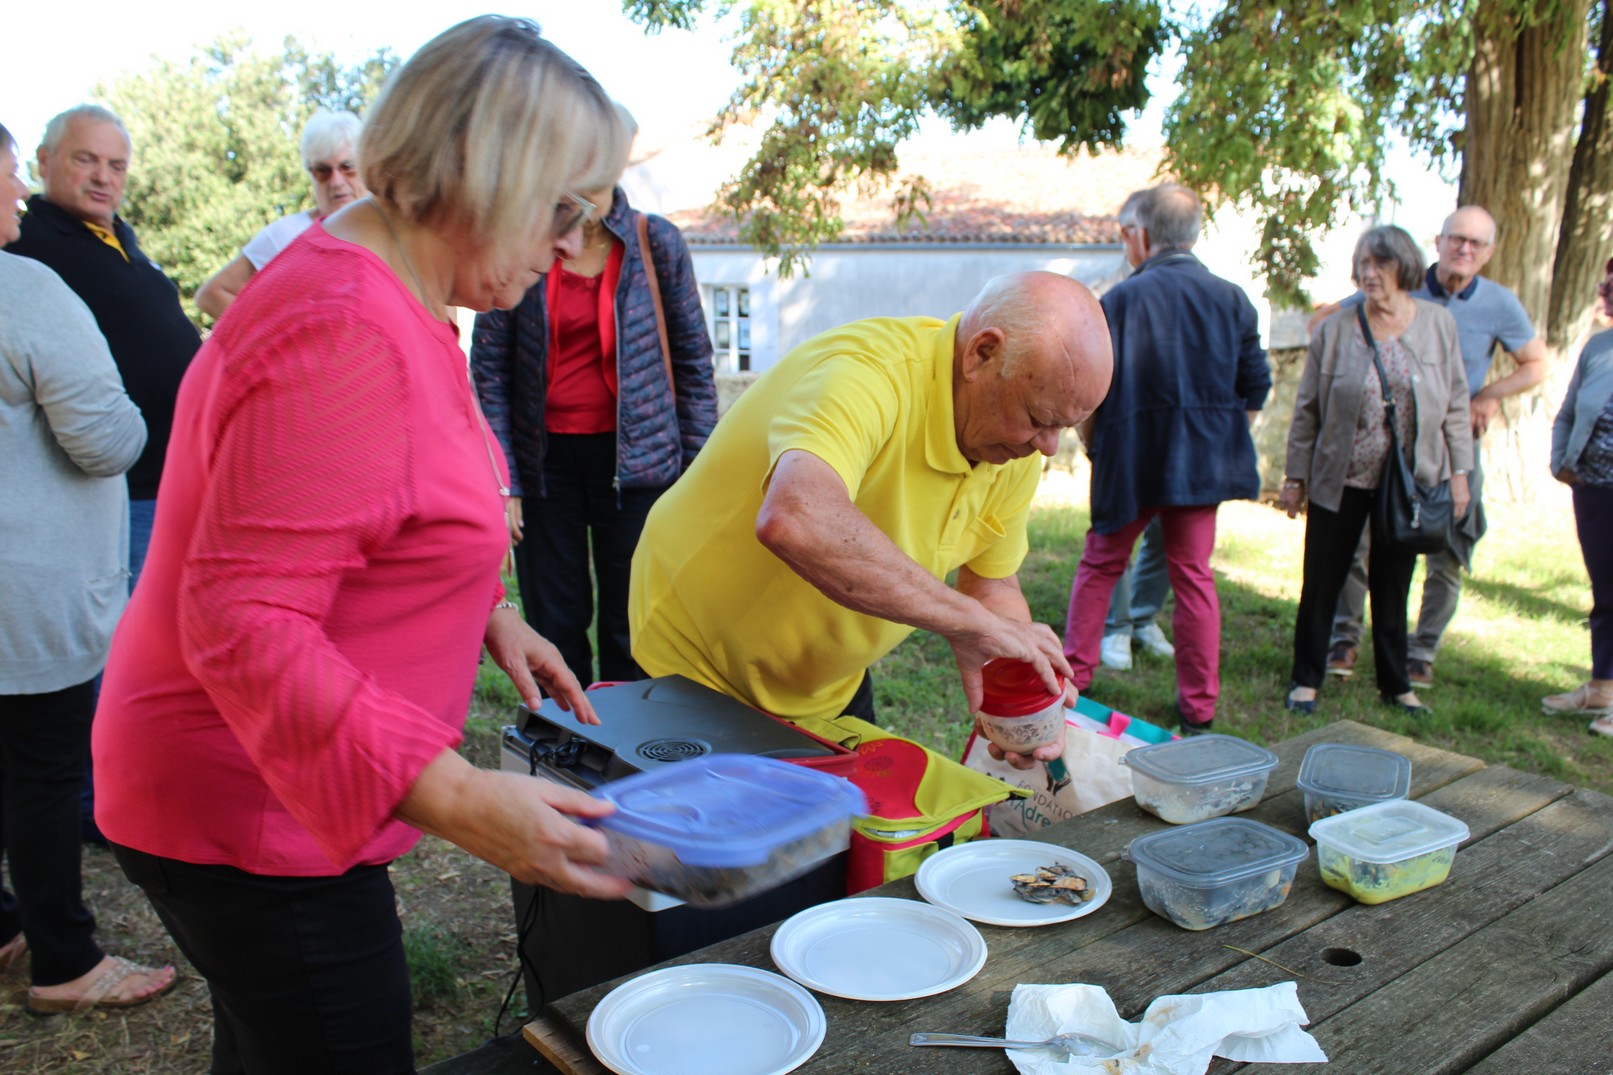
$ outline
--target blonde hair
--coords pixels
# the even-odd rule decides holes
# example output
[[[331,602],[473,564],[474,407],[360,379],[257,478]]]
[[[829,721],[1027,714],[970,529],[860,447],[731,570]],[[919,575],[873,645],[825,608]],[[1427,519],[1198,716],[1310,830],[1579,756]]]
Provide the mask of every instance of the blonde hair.
[[[545,38],[531,20],[488,15],[461,22],[430,41],[392,75],[365,120],[358,150],[365,183],[371,194],[408,220],[435,228],[458,230],[496,257],[509,254],[550,221],[566,190],[595,189],[615,180],[610,168],[625,157],[625,136],[609,98],[590,74]]]

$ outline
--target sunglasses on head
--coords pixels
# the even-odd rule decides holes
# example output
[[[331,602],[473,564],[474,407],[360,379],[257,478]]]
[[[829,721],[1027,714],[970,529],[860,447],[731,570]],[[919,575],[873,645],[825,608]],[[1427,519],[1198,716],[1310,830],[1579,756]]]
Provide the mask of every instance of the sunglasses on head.
[[[315,180],[322,183],[330,181],[336,172],[340,172],[343,177],[350,179],[356,176],[356,164],[349,160],[344,160],[333,166],[329,163],[321,162],[309,166],[308,170]]]
[[[577,228],[592,220],[598,212],[598,205],[570,191],[564,193],[562,200],[555,205],[552,226],[554,238],[563,238]]]

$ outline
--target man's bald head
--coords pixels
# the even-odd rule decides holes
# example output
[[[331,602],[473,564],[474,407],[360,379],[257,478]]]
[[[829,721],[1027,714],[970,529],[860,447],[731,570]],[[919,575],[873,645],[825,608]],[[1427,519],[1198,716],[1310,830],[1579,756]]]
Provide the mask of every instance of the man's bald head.
[[[1112,346],[1103,312],[1092,292],[1076,280],[1055,273],[1027,271],[990,280],[960,318],[954,348],[954,416],[959,450],[973,462],[1001,463],[1037,452],[1051,456],[1057,449],[1059,432],[1085,420],[1106,396],[1113,370]]]

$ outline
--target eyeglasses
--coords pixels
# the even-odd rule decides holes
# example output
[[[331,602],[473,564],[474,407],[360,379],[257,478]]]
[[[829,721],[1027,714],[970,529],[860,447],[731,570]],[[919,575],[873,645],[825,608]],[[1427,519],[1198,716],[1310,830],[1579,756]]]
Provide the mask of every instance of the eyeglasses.
[[[1443,234],[1442,238],[1453,247],[1459,250],[1465,247],[1470,247],[1476,250],[1481,250],[1491,246],[1491,241],[1455,234]]]
[[[334,166],[325,162],[316,163],[308,167],[308,171],[317,182],[324,183],[329,182],[335,173],[339,172],[344,178],[351,179],[357,175],[357,168],[355,162],[345,159]]]
[[[570,191],[564,193],[563,200],[555,204],[552,225],[552,231],[555,238],[563,238],[577,228],[592,220],[598,211],[598,205]]]

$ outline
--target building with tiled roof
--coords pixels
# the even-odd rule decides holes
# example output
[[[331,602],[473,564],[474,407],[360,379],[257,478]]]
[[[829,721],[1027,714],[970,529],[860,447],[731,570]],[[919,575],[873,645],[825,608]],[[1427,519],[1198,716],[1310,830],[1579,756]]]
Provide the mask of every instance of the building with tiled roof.
[[[899,223],[891,201],[895,183],[870,193],[852,193],[840,205],[844,229],[837,244],[979,244],[1113,246],[1119,242],[1115,210],[1131,191],[1159,181],[1160,152],[1133,150],[1097,156],[1060,157],[1049,147],[1033,144],[1011,148],[925,149],[904,152],[898,180],[922,176],[929,184],[930,200],[922,214]],[[681,228],[691,245],[728,246],[739,244],[737,220],[710,207],[686,209],[667,214]]]

